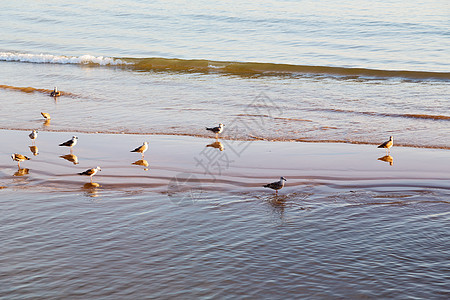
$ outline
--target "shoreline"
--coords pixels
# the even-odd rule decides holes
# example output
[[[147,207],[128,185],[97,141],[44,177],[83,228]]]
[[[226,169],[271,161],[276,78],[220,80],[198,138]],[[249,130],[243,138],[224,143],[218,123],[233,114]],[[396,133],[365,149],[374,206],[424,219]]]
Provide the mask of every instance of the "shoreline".
[[[287,178],[286,186],[281,190],[280,194],[309,190],[315,193],[325,193],[330,190],[342,190],[361,189],[375,191],[403,191],[413,189],[427,189],[450,190],[450,175],[445,167],[450,165],[450,157],[447,150],[401,147],[393,147],[388,157],[384,149],[378,149],[371,145],[363,145],[331,143],[316,143],[221,140],[171,135],[146,135],[77,133],[79,140],[73,151],[74,157],[69,156],[69,148],[57,146],[72,137],[73,132],[57,132],[47,131],[39,132],[36,142],[39,154],[35,156],[30,152],[31,141],[27,132],[18,130],[0,130],[0,142],[3,146],[0,152],[0,187],[30,187],[69,190],[89,184],[89,177],[76,175],[86,169],[101,165],[102,171],[92,178],[104,189],[141,189],[170,193],[171,184],[181,191],[194,189],[215,191],[273,193],[270,189],[261,188],[263,184],[277,181],[281,175]],[[29,169],[23,174],[18,174],[17,163],[10,159],[11,153],[20,153],[28,156],[32,160],[21,162],[21,168]],[[145,154],[145,161],[142,161],[141,154],[129,152],[144,142],[149,141],[149,149]]]
[[[203,139],[215,138],[210,134],[203,134],[205,135],[198,134],[154,132],[150,133],[145,133],[118,131],[95,131],[95,132],[84,130],[57,130],[45,128],[45,129],[34,128],[18,129],[11,129],[3,127],[0,127],[0,131],[15,131],[30,132],[35,129],[41,132],[67,133],[94,134],[117,135],[146,136],[170,136],[187,137]],[[311,140],[307,138],[289,139],[269,139],[251,135],[248,139],[236,139],[225,135],[218,138],[220,140],[250,142],[255,142],[259,141],[275,143],[279,142],[284,143],[295,143],[340,144],[358,145],[377,146],[383,142],[381,138],[379,142],[372,143],[356,141],[334,140],[330,139],[322,140]],[[425,146],[411,145],[398,143],[395,141],[394,147],[423,149],[427,149],[450,150],[450,147],[442,146]],[[47,121],[43,120],[44,126],[47,126]]]

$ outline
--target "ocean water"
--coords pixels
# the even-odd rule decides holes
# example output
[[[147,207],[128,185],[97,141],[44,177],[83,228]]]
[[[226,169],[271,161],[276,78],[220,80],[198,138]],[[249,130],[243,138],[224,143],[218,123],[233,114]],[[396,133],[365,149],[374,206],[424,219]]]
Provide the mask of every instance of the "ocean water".
[[[15,1],[3,5],[0,22],[3,33],[0,37],[0,94],[2,106],[0,113],[0,129],[30,129],[38,126],[39,111],[49,112],[56,120],[44,130],[96,132],[156,133],[207,136],[203,128],[223,122],[226,126],[224,137],[231,139],[252,139],[364,143],[378,144],[393,134],[397,145],[438,148],[449,148],[450,106],[449,102],[450,62],[450,37],[448,27],[449,6],[447,1],[376,1],[324,1],[277,1],[241,2],[229,5],[220,1],[168,2],[121,1],[85,3],[61,1],[41,2]],[[56,102],[47,95],[55,85],[64,93]]]
[[[447,169],[450,145],[450,4],[446,1],[243,1],[230,3],[222,1],[21,1],[5,1],[0,12],[0,220],[0,299],[53,298],[76,299],[97,298],[232,298],[332,298],[449,299],[449,181]],[[233,156],[229,144],[250,142],[265,151],[247,150],[243,168],[236,159],[233,169],[217,180],[205,177],[192,160],[205,149]],[[29,151],[26,130],[39,129],[39,154],[18,171],[9,157],[11,152]],[[170,185],[178,173],[194,173],[203,187],[198,195],[186,190],[171,196]],[[144,135],[151,140],[149,168],[134,164],[129,150],[141,143]],[[75,134],[81,137],[75,152],[80,161],[69,161],[55,142]],[[75,174],[98,162],[104,169],[96,178],[101,187],[85,186],[86,180]],[[282,171],[289,181],[278,197],[261,188],[262,183],[278,178]],[[214,142],[205,127],[225,123],[221,137],[225,151],[204,147]],[[390,156],[373,146],[384,141],[394,135],[394,152]],[[55,85],[63,93],[58,99],[48,96]],[[43,122],[40,112],[51,113],[51,122]],[[113,144],[113,154],[102,148]]]

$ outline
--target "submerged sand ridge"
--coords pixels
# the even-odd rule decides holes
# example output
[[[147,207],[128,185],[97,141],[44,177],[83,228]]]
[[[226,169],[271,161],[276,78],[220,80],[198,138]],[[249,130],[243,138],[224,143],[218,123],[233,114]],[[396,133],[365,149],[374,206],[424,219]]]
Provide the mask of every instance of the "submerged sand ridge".
[[[41,132],[32,150],[27,131],[0,130],[1,153],[0,158],[0,186],[8,188],[54,189],[75,190],[81,188],[99,188],[103,190],[126,189],[139,189],[167,193],[182,193],[192,190],[238,192],[273,193],[272,189],[264,189],[262,185],[278,180],[282,175],[288,179],[280,194],[292,193],[307,190],[324,193],[330,190],[363,189],[380,191],[387,190],[433,189],[450,190],[450,175],[447,168],[450,164],[448,150],[393,147],[389,155],[383,150],[371,145],[359,145],[324,143],[302,143],[251,141],[232,141],[180,136],[107,134],[89,134],[77,133],[79,140],[72,153],[67,148],[57,146],[73,136],[72,132]],[[86,187],[90,177],[77,175],[85,170],[99,166],[103,169],[92,178],[99,185]],[[13,152],[30,156],[31,160],[21,163],[21,170],[10,157]],[[149,148],[144,157],[139,153],[130,152],[145,141],[149,142]]]

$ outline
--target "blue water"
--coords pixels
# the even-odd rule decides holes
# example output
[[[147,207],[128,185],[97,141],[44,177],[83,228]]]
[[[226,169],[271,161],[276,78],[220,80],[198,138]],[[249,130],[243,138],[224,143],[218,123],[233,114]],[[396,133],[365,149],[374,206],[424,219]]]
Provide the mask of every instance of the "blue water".
[[[393,69],[450,72],[450,40],[448,24],[449,6],[447,1],[363,1],[273,1],[269,0],[256,2],[242,1],[232,4],[221,1],[182,1],[98,1],[87,3],[76,1],[48,1],[44,2],[16,1],[3,3],[0,21],[1,32],[0,50],[75,56],[86,54],[97,56],[126,57],[155,57],[236,61],[250,61],[307,65]]]

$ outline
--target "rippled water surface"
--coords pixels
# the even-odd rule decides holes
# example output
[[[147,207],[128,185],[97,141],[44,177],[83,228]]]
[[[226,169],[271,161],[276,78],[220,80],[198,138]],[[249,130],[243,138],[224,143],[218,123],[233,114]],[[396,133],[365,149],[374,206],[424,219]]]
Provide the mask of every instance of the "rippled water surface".
[[[0,136],[3,145],[0,151],[0,237],[1,295],[6,298],[136,298],[304,298],[409,298],[444,299],[448,297],[448,228],[450,212],[449,175],[445,167],[449,161],[448,150],[393,148],[390,156],[383,156],[385,151],[369,145],[252,142],[237,154],[239,144],[223,140],[224,151],[207,146],[214,140],[189,137],[91,134],[79,134],[79,142],[73,151],[76,161],[67,158],[68,149],[56,146],[70,133],[41,132],[36,143],[40,153],[21,163],[21,172],[7,154],[11,152],[29,153],[27,132],[2,130]],[[139,145],[144,138],[150,141],[150,149],[145,156],[147,165],[137,164],[140,154],[129,152],[131,145]],[[279,195],[261,186],[276,179],[280,173],[289,179]],[[100,165],[103,170],[93,178],[97,184],[89,184],[89,179],[76,174],[93,165]],[[219,160],[204,170],[205,159],[220,153]]]
[[[43,110],[54,115],[56,120],[45,130],[100,132],[155,133],[205,136],[204,127],[222,122],[227,125],[226,138],[343,142],[376,144],[393,135],[397,144],[417,147],[448,148],[450,113],[449,89],[450,75],[450,42],[448,28],[449,5],[446,1],[365,1],[261,1],[257,3],[242,1],[231,6],[220,1],[193,1],[187,5],[182,1],[161,2],[129,1],[84,3],[69,1],[32,2],[18,1],[6,3],[1,12],[0,23],[3,33],[0,38],[0,129],[30,129],[37,126],[36,119]],[[55,85],[63,94],[57,105],[46,96]]]
[[[448,201],[443,201],[439,191],[376,193],[361,190],[310,196],[308,192],[288,193],[277,198],[269,194],[247,193],[237,195],[209,193],[200,201],[174,203],[165,195],[136,191],[105,192],[94,199],[83,192],[68,193],[3,190],[0,204],[3,212],[1,234],[2,295],[7,298],[62,297],[66,298],[93,297],[173,298],[221,297],[292,298],[304,297],[325,298],[447,298],[449,293],[446,277],[448,273]]]
[[[302,65],[365,67],[384,69],[399,69],[449,72],[448,14],[449,8],[447,1],[365,1],[280,1],[267,0],[255,2],[243,1],[230,5],[221,1],[210,1],[198,0],[187,3],[183,1],[128,1],[98,1],[90,3],[81,3],[77,1],[51,1],[41,2],[17,1],[5,3],[1,12],[0,25],[4,30],[0,42],[0,48],[12,50],[39,52],[61,55],[80,55],[84,54],[120,57],[155,57],[287,63]]]

